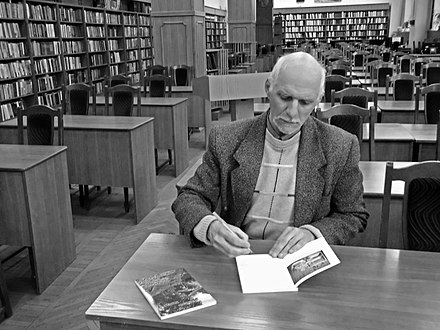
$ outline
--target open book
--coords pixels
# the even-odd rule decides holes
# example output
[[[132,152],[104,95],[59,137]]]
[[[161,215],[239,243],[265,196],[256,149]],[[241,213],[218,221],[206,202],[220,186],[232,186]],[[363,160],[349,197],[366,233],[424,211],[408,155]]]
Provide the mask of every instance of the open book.
[[[304,247],[292,254],[287,255],[282,259],[272,257],[268,254],[257,254],[243,255],[236,257],[236,261],[243,294],[250,293],[277,292],[292,291],[298,291],[298,286],[307,279],[323,271],[340,263],[340,261],[323,237],[321,237],[306,244]]]
[[[160,318],[162,320],[217,304],[215,299],[183,268],[177,268],[145,278],[135,280],[136,285],[150,304],[153,309]]]

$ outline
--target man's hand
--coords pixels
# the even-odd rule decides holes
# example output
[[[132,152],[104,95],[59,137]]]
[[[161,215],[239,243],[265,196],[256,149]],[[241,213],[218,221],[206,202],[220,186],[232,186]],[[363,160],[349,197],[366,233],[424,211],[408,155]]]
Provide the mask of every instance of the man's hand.
[[[306,229],[294,227],[287,227],[281,234],[275,242],[269,253],[272,257],[283,258],[288,254],[297,251],[307,243],[315,239],[314,235],[310,231]]]
[[[248,254],[250,253],[250,245],[248,241],[248,236],[239,228],[235,226],[224,223],[222,225],[221,220],[214,220],[210,225],[208,229],[207,236],[209,240],[213,245],[217,249],[229,257],[234,257],[239,255]],[[228,226],[231,231],[224,227]]]

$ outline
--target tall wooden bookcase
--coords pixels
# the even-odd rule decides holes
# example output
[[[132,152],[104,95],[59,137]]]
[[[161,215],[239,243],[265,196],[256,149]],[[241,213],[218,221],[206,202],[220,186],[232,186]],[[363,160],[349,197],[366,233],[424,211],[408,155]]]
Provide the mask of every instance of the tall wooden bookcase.
[[[97,93],[102,92],[107,79],[112,75],[126,73],[132,76],[135,83],[140,80],[140,70],[153,64],[153,53],[151,37],[151,23],[149,14],[113,10],[45,1],[27,0],[0,0],[0,99],[1,121],[13,117],[15,108],[35,104],[60,105],[62,96],[62,86],[78,82],[94,83]]]
[[[275,8],[273,11],[274,16],[282,17],[282,37],[284,45],[298,44],[304,41],[329,42],[333,40],[338,40],[345,41],[382,39],[388,36],[389,25],[390,5],[387,3],[374,3],[366,5],[346,5],[322,7]]]

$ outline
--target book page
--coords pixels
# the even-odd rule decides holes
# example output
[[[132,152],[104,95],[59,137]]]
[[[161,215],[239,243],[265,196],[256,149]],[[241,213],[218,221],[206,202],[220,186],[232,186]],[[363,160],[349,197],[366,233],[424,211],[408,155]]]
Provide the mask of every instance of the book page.
[[[323,237],[321,237],[310,242],[298,251],[292,254],[287,255],[282,259],[272,257],[268,254],[264,254],[244,255],[236,257],[237,268],[243,293],[284,292],[282,291],[297,291],[300,284],[309,278],[329,268],[334,266],[340,262],[335,254]]]

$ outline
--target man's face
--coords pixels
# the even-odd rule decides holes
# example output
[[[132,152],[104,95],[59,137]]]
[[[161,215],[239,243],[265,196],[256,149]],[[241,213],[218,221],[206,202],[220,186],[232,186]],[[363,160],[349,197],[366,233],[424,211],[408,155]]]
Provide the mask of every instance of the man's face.
[[[270,100],[270,120],[273,127],[283,135],[293,135],[299,132],[303,124],[310,115],[318,102],[318,98],[320,94],[321,74],[316,65],[311,69],[311,65],[291,63],[286,69],[280,72],[277,80],[272,83],[272,90],[268,90],[268,96]]]

